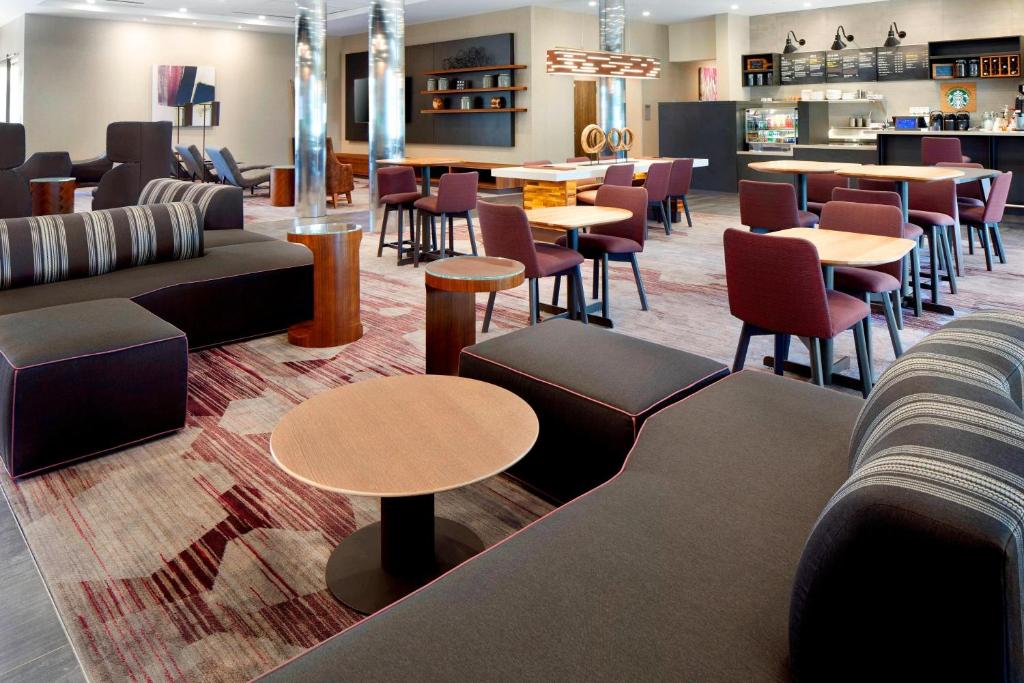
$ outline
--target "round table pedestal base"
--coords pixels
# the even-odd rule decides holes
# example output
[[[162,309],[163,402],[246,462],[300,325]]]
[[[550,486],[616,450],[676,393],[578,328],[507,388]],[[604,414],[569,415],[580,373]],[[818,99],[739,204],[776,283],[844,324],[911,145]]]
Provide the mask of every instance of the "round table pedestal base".
[[[386,571],[381,565],[381,522],[375,523],[360,529],[342,541],[332,553],[327,564],[326,577],[327,585],[333,596],[347,606],[363,614],[371,614],[398,600],[485,549],[483,543],[475,533],[463,525],[450,520],[434,517],[434,538],[435,561],[429,568],[424,568],[412,575],[400,575]]]

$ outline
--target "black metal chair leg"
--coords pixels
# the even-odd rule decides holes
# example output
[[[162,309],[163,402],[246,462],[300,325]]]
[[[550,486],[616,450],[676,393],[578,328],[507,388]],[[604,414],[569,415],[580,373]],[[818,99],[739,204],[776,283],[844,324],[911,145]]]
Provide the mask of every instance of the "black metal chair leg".
[[[398,233],[397,250],[398,254],[397,258],[399,262],[402,259],[404,250],[404,212],[400,206],[398,210]]]
[[[774,337],[775,344],[774,373],[780,376],[784,375],[784,368],[785,364],[788,359],[791,336],[786,334],[776,334]]]
[[[812,378],[813,383],[818,386],[824,386],[824,377],[822,357],[822,344],[820,339],[816,338],[811,338],[809,351],[811,364]]]
[[[940,244],[942,252],[942,256],[945,263],[945,270],[949,280],[950,290],[951,294],[957,294],[958,290],[957,280],[956,265],[952,252],[948,236],[948,231],[944,228],[940,230]]]
[[[529,284],[530,326],[538,325],[539,309],[539,295],[538,280],[535,278],[530,278]]]
[[[687,221],[688,227],[692,227],[693,225],[690,212],[685,194],[681,197],[683,206]]]
[[[448,235],[449,249],[453,252],[455,252],[455,248],[454,246],[455,242],[454,237],[454,216],[450,215],[448,217]]]
[[[893,301],[889,293],[882,293],[882,300],[883,308],[886,319],[895,357],[898,358],[902,356],[903,352],[898,323],[894,311]]]
[[[867,320],[868,322],[865,328],[865,338],[869,356],[871,355],[872,349],[872,332],[870,324],[871,318],[871,306],[872,302],[870,293],[864,292],[864,300],[868,307],[869,313]]]
[[[1001,264],[1006,264],[1007,260],[1003,244],[1000,227],[998,223],[992,223],[990,226],[991,237],[994,244],[995,250]]]
[[[646,311],[650,310],[649,307],[645,289],[642,279],[636,253],[631,254],[631,264],[641,303],[642,310]]]
[[[412,241],[413,239],[413,260],[414,268],[418,268],[420,252],[420,245],[421,239],[424,234],[424,214],[421,212],[416,212],[415,215],[414,227]]]
[[[920,256],[920,248],[915,248],[911,253],[911,262],[913,282],[914,310],[915,317],[920,317],[923,313],[923,305],[921,281]]]
[[[588,316],[586,310],[586,301],[581,267],[578,264],[574,269],[573,274],[574,284],[576,288],[576,304],[580,319],[584,325],[588,324]]]
[[[482,328],[482,332],[487,333],[489,329],[496,299],[497,292],[490,292],[488,296],[488,300],[484,318]]]
[[[601,262],[596,257],[593,261],[593,272],[592,295],[591,299],[599,299],[599,283]]]
[[[671,234],[671,224],[668,218],[668,214],[666,208],[667,202],[663,201],[659,202],[659,206],[662,222],[666,236]]]
[[[471,251],[474,256],[478,256],[478,252],[473,223],[470,213],[467,211],[466,218],[469,236],[471,247]]]
[[[555,280],[553,290],[552,302],[552,306],[557,306],[560,296],[561,276],[555,276]]]
[[[601,278],[601,304],[602,316],[606,319],[610,319],[609,284],[609,259],[608,254],[603,254],[601,264],[602,275]]]
[[[440,227],[439,234],[440,232],[439,253],[439,259],[443,259],[446,258],[447,249],[446,242],[446,227],[447,215],[443,212],[440,216]],[[436,218],[433,215],[431,218],[432,224]]]
[[[983,225],[980,230],[981,236],[981,240],[986,262],[986,268],[989,272],[993,270],[992,259],[992,246],[989,237],[989,233],[987,225]]]
[[[377,255],[378,258],[382,257],[384,245],[389,214],[391,209],[390,205],[386,205],[380,230],[380,234]]]
[[[862,397],[867,398],[872,388],[873,382],[873,376],[870,357],[867,352],[865,336],[865,329],[867,322],[867,318],[853,326],[853,330],[855,338],[855,342],[860,378],[862,386]]]
[[[749,344],[752,333],[752,327],[747,323],[743,323],[740,334],[736,350],[732,372],[738,372],[744,368],[746,356],[748,352]]]

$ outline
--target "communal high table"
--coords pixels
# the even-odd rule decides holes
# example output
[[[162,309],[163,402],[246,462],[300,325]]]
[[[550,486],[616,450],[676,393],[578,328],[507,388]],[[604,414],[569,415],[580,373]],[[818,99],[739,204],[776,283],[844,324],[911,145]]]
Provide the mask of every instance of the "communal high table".
[[[431,195],[431,168],[436,166],[447,167],[460,163],[460,159],[445,157],[401,157],[403,158],[382,159],[377,162],[380,164],[394,166],[402,166],[420,170],[421,180],[421,192],[422,196],[426,197]]]
[[[834,173],[843,170],[849,170],[859,166],[859,164],[851,163],[796,160],[771,160],[773,161],[752,162],[747,165],[751,169],[765,173],[795,175],[797,180],[797,197],[799,210],[806,211],[808,203],[807,192],[807,175],[812,174]]]
[[[832,289],[834,282],[834,268],[838,266],[865,267],[882,265],[902,260],[916,247],[915,241],[909,239],[814,228],[793,228],[767,233],[773,237],[786,237],[803,239],[815,244],[821,264],[826,289]],[[825,384],[834,383],[853,389],[862,390],[860,380],[836,373],[849,367],[849,359],[844,357],[837,364],[833,360],[833,340],[824,340],[822,352],[822,376]],[[810,366],[787,361],[784,366],[785,370],[807,377],[812,375]],[[763,359],[766,366],[775,367],[775,357],[768,356]]]
[[[270,452],[276,464],[294,478],[321,489],[350,496],[380,497],[381,520],[355,531],[341,541],[331,554],[326,567],[326,584],[334,597],[359,613],[370,614],[399,599],[483,550],[484,544],[474,532],[458,522],[434,516],[434,494],[467,486],[497,475],[520,460],[535,443],[540,427],[535,413],[523,399],[495,385],[471,379],[441,375],[405,375],[361,381],[321,393],[288,412],[270,435]]]

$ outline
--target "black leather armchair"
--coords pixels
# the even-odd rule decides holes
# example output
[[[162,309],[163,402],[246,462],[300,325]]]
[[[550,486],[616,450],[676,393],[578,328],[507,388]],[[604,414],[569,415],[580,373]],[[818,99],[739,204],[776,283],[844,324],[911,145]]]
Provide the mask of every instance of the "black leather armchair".
[[[16,170],[28,181],[40,178],[71,177],[72,165],[70,155],[66,152],[36,152]]]
[[[95,192],[92,208],[96,210],[135,205],[143,188],[150,180],[169,177],[172,166],[172,123],[166,122],[118,122],[110,124],[107,129],[107,158],[118,165],[103,175]]]
[[[0,219],[32,216],[32,206],[29,182],[16,170],[25,162],[25,130],[23,124],[0,123]]]
[[[97,186],[104,175],[113,168],[113,162],[111,162],[105,153],[94,158],[72,162],[71,171],[70,175],[76,179],[76,185],[79,187],[86,187]]]

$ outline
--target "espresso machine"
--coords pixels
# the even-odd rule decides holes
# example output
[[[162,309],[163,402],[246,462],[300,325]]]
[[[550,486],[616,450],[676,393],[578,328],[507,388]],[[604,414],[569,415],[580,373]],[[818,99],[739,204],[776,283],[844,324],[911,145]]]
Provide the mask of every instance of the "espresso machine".
[[[1016,120],[1016,130],[1024,130],[1024,84],[1020,84],[1018,87],[1018,94],[1015,100]]]

